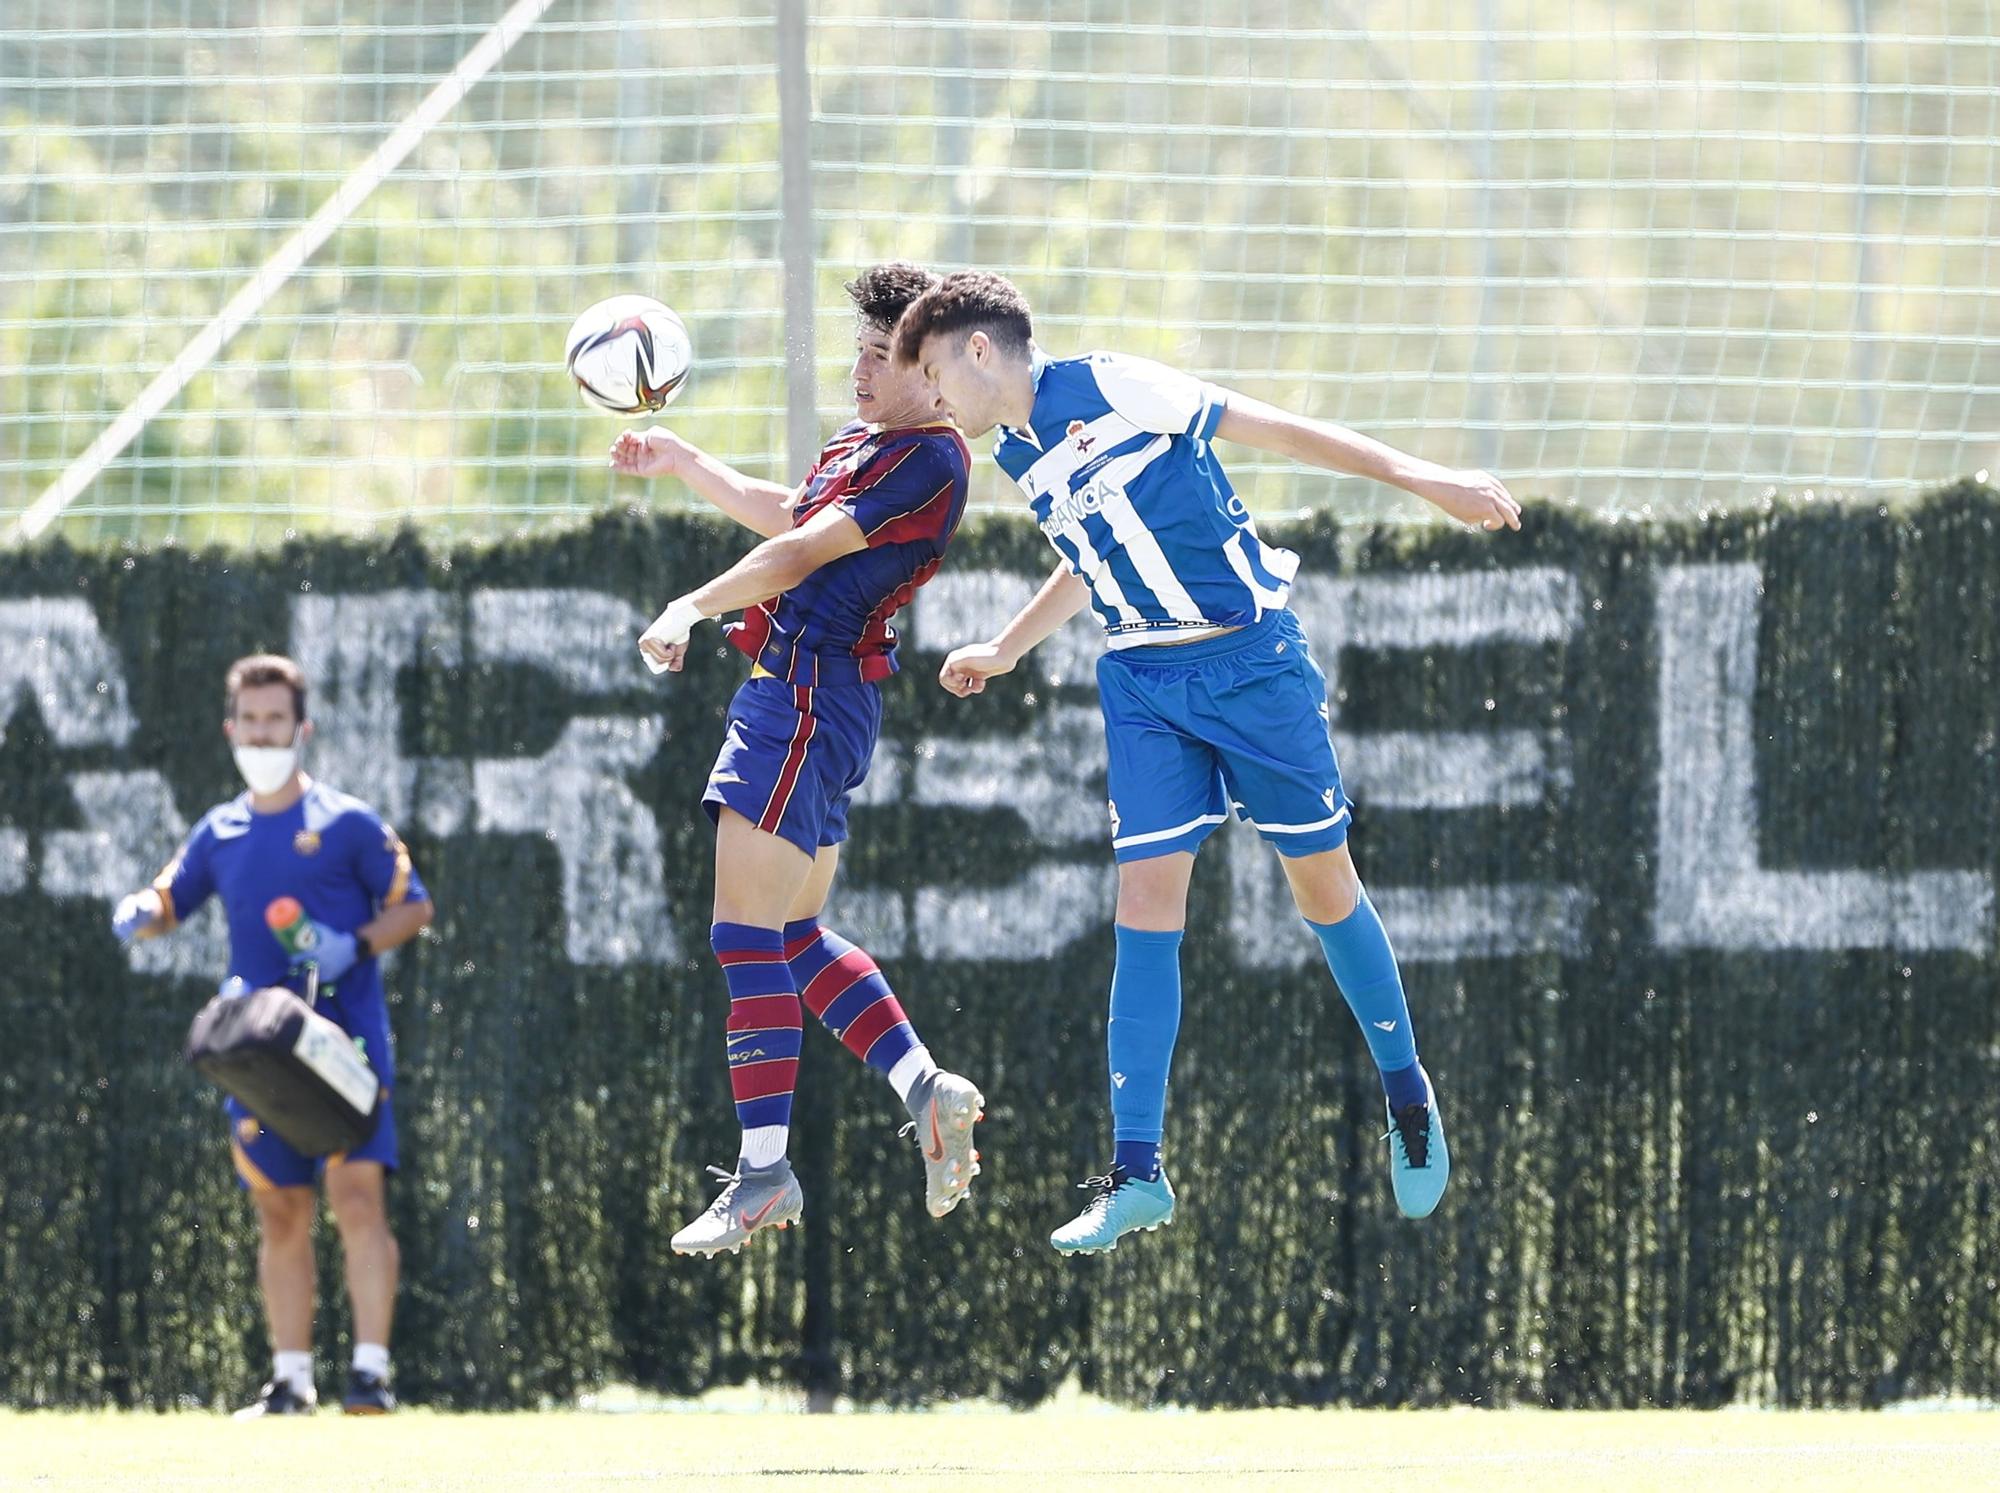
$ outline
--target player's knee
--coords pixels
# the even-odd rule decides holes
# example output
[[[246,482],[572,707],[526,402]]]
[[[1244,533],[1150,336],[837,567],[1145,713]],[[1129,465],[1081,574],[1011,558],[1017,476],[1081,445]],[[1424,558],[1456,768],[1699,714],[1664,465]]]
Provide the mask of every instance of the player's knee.
[[[378,1178],[370,1175],[349,1174],[343,1169],[329,1168],[327,1184],[328,1201],[343,1238],[387,1229],[387,1218],[382,1186]]]
[[[1322,854],[1284,860],[1287,877],[1298,911],[1308,921],[1324,925],[1341,922],[1353,913],[1360,900],[1361,884],[1351,858],[1342,847]]]
[[[1336,884],[1316,889],[1310,896],[1302,894],[1295,898],[1302,916],[1309,921],[1325,925],[1342,922],[1354,912],[1359,903],[1359,886],[1357,882],[1350,884]]]
[[[350,1252],[365,1244],[370,1245],[378,1252],[385,1250],[393,1253],[396,1247],[385,1211],[378,1206],[362,1204],[343,1211],[335,1210],[335,1221],[344,1248]]]
[[[1120,866],[1116,921],[1125,927],[1155,931],[1174,931],[1185,926],[1187,895],[1193,860],[1192,854],[1182,852],[1169,856],[1124,863]]]
[[[257,1194],[257,1211],[262,1237],[267,1243],[277,1246],[292,1244],[310,1235],[316,1201],[310,1189],[287,1187],[268,1190]]]

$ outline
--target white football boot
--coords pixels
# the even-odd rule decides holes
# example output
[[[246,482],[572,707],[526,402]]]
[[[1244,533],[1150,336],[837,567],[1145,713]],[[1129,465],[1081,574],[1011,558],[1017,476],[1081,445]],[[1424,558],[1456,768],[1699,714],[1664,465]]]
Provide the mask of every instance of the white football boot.
[[[754,1233],[770,1228],[783,1229],[802,1218],[804,1196],[788,1160],[782,1159],[768,1168],[754,1168],[741,1164],[735,1173],[711,1165],[707,1171],[727,1184],[709,1208],[671,1237],[670,1246],[676,1253],[710,1257],[722,1252],[737,1253]]]
[[[913,1085],[905,1105],[912,1119],[898,1134],[916,1136],[926,1167],[926,1206],[931,1216],[941,1218],[953,1211],[968,1194],[969,1184],[981,1171],[979,1153],[973,1144],[973,1128],[984,1116],[984,1096],[969,1079],[939,1069]]]

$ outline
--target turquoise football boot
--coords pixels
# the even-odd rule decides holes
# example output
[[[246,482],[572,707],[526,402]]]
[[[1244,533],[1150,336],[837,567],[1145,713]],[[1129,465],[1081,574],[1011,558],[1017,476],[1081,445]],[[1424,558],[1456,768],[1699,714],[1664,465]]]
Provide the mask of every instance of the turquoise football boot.
[[[1389,1129],[1387,1135],[1393,1191],[1401,1213],[1412,1219],[1425,1219],[1437,1208],[1450,1178],[1450,1157],[1436,1099],[1428,1074],[1422,1071],[1428,1103],[1388,1109]]]
[[[1154,1231],[1172,1222],[1175,1212],[1176,1196],[1163,1170],[1157,1182],[1132,1178],[1123,1167],[1114,1166],[1108,1175],[1086,1179],[1079,1187],[1099,1190],[1077,1217],[1053,1232],[1050,1238],[1054,1248],[1065,1255],[1105,1252],[1114,1249],[1122,1236],[1138,1230]]]

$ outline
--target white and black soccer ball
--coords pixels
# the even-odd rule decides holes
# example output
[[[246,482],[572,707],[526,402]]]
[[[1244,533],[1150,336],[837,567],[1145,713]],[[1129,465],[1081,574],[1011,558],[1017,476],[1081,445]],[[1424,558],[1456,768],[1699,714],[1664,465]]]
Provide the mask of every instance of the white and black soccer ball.
[[[586,402],[619,414],[637,415],[659,411],[674,399],[688,376],[692,358],[691,342],[683,322],[671,308],[649,296],[629,294],[609,297],[587,308],[570,327],[565,346],[566,366]]]

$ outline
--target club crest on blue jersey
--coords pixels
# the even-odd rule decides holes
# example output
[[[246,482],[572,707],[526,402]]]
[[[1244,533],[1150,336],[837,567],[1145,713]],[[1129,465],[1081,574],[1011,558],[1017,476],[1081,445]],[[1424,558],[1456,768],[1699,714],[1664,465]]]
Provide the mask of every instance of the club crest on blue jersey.
[[[1146,359],[1100,353],[1072,359],[1035,361],[1033,405],[1024,426],[1001,426],[993,456],[1027,496],[1038,527],[1074,573],[1090,584],[1093,607],[1113,650],[1191,629],[1248,626],[1286,607],[1298,556],[1261,540],[1247,508],[1208,449],[1225,416],[1228,391]]]
[[[294,836],[292,844],[294,852],[301,856],[312,856],[317,854],[321,848],[321,835],[312,829],[302,829]]]

